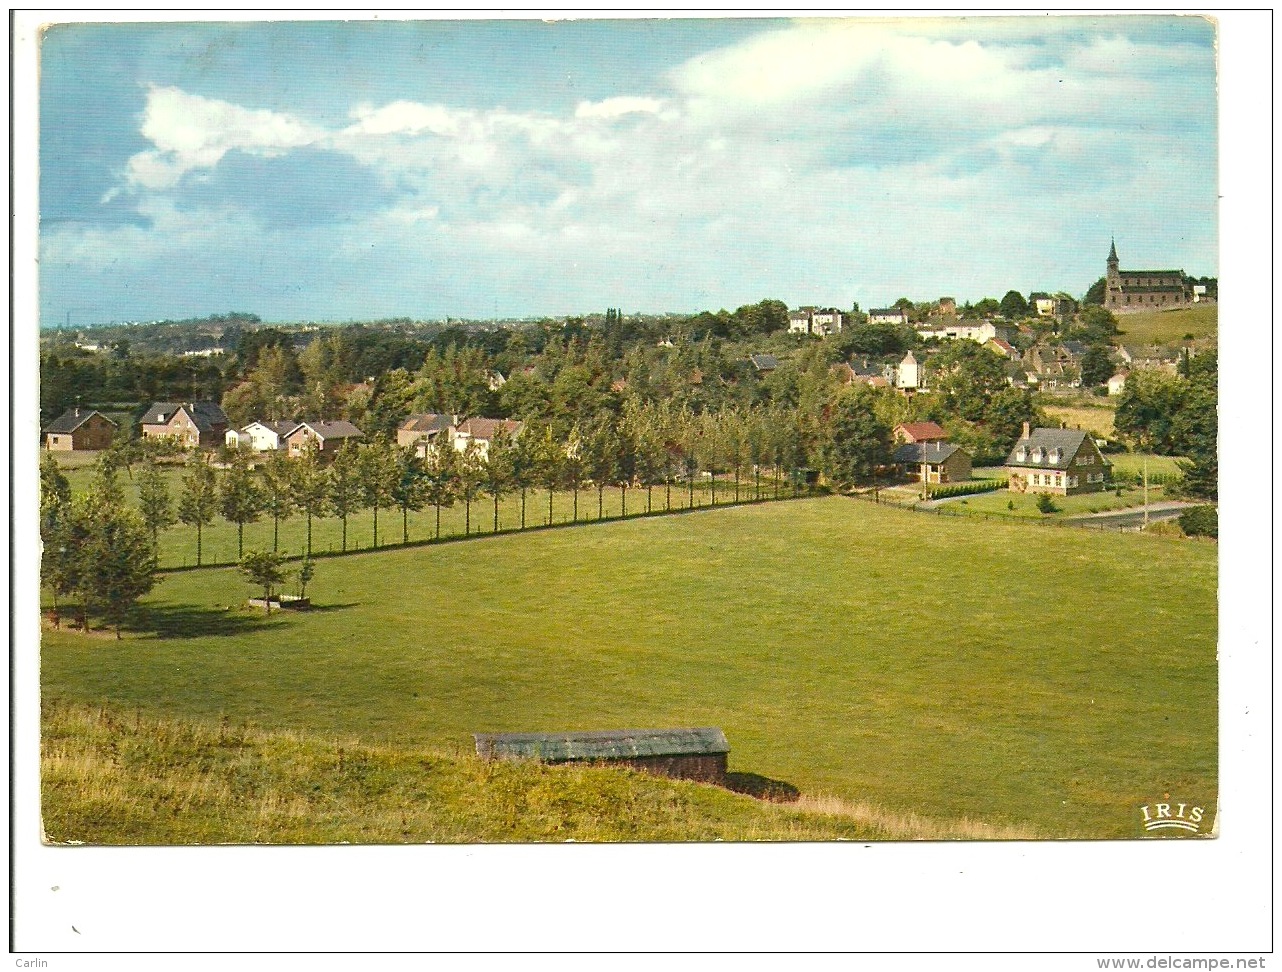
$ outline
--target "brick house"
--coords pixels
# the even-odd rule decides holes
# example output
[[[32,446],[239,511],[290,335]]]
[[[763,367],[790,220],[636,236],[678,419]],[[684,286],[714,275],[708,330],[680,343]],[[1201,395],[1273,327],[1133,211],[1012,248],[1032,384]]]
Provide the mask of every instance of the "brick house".
[[[1100,452],[1092,437],[1082,430],[1039,428],[1030,431],[1026,422],[1022,436],[1016,443],[1007,459],[1008,488],[1013,492],[1051,493],[1065,495],[1103,491],[1111,486],[1111,465]]]
[[[335,454],[345,443],[363,438],[364,433],[352,423],[343,420],[333,421],[300,422],[297,427],[285,437],[289,457],[294,458],[301,456],[308,443],[313,441],[319,459],[324,462],[332,461]]]
[[[919,482],[937,484],[960,482],[970,480],[972,472],[972,459],[959,445],[936,441],[923,442],[907,442],[899,446],[892,455],[892,462],[908,480]]]
[[[96,410],[87,410],[76,406],[55,419],[45,430],[46,448],[51,451],[76,451],[101,450],[110,447],[118,427],[117,423]]]
[[[139,421],[143,437],[172,439],[185,446],[213,449],[224,443],[226,433],[230,425],[226,415],[218,404],[211,401],[200,401],[189,403],[159,402],[153,404]]]

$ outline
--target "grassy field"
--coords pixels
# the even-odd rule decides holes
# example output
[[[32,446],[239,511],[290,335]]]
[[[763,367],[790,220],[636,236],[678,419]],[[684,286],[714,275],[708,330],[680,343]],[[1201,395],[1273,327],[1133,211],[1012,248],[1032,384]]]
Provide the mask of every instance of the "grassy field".
[[[222,724],[217,727],[165,719],[144,719],[135,713],[52,702],[45,705],[42,791],[46,840],[105,844],[501,842],[505,841],[870,840],[934,837],[1028,838],[1036,835],[1030,828],[993,828],[973,821],[939,822],[844,801],[803,798],[784,804],[761,801],[714,786],[668,780],[633,772],[582,766],[552,767],[496,762],[405,747]]]
[[[1178,457],[1136,453],[1117,453],[1106,456],[1113,465],[1115,473],[1134,474],[1141,474],[1147,461],[1149,475],[1179,476],[1183,474],[1178,464],[1182,459]]]
[[[1197,338],[1207,337],[1218,333],[1218,304],[1207,304],[1191,308],[1117,315],[1119,327],[1123,334],[1117,340],[1127,345],[1168,344],[1179,342],[1187,333]]]
[[[668,509],[669,491],[661,486],[649,491],[631,488],[625,497],[618,487],[607,487],[601,496],[591,487],[580,490],[576,499],[571,491],[559,492],[553,495],[551,522],[555,524],[618,518],[625,512],[631,516],[650,510],[661,511]],[[270,517],[244,526],[244,549],[278,549],[295,557],[306,549],[307,519],[296,514],[280,523],[278,535]],[[429,541],[437,535],[437,510],[430,506],[419,512],[410,511],[404,524],[399,509],[379,510],[378,547],[401,544],[407,526],[410,543]],[[444,538],[495,532],[493,498],[482,495],[472,502],[470,510],[461,501],[441,510],[440,537]],[[237,526],[219,517],[201,531],[201,564],[232,564],[238,560]],[[159,560],[162,568],[186,567],[197,564],[197,530],[179,523],[159,534]],[[323,555],[343,550],[343,524],[338,518],[328,517],[312,521],[312,551]],[[374,515],[367,509],[348,518],[346,550],[370,550],[374,542]],[[525,525],[543,526],[549,522],[548,492],[534,488],[525,495]],[[498,531],[517,530],[522,524],[522,501],[519,492],[500,498]],[[75,494],[86,491],[94,475],[92,465],[79,458],[64,470]],[[183,474],[181,467],[161,467],[176,508]],[[693,507],[711,506],[713,496],[708,479],[695,480]],[[692,498],[685,483],[674,483],[670,492],[671,509],[686,509]],[[716,501],[719,506],[735,499],[734,481],[721,479],[717,484]],[[137,503],[136,482],[122,472],[119,478],[129,504]],[[754,495],[755,483],[743,476],[738,496],[745,501]],[[762,478],[760,496],[770,498],[777,494],[772,482]],[[788,487],[780,487],[779,495],[791,495]]]
[[[472,732],[716,725],[731,740],[731,769],[793,784],[808,797],[870,802],[891,812],[1026,827],[1047,836],[1137,836],[1136,807],[1164,792],[1214,807],[1216,792],[1216,554],[1213,545],[931,516],[836,496],[344,557],[320,563],[311,591],[317,611],[263,616],[242,607],[251,591],[233,569],[170,574],[149,598],[137,632],[122,642],[95,633],[45,632],[41,672],[45,697],[215,725],[220,719],[381,745],[466,753]]]
[[[1113,438],[1114,433],[1113,423],[1115,408],[1111,405],[1102,403],[1098,406],[1086,407],[1078,405],[1055,405],[1042,401],[1040,405],[1053,425],[1065,424],[1070,428],[1083,429],[1091,433],[1093,437],[1103,439]]]

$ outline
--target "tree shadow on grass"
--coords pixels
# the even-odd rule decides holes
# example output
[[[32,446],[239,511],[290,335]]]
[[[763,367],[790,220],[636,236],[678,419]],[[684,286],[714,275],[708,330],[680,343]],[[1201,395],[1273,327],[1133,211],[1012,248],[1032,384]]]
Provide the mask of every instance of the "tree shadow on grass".
[[[231,636],[261,630],[273,622],[261,613],[250,613],[226,607],[211,608],[192,605],[173,605],[169,606],[150,606],[132,619],[129,629],[139,634],[163,639]]]
[[[347,603],[329,604],[318,605],[314,604],[304,610],[298,611],[297,613],[304,615],[337,611],[343,610],[359,606],[359,602],[351,602]]]
[[[763,800],[787,803],[796,801],[800,795],[799,789],[790,783],[769,778],[756,773],[742,772],[728,772],[725,778],[725,786],[732,791]]]

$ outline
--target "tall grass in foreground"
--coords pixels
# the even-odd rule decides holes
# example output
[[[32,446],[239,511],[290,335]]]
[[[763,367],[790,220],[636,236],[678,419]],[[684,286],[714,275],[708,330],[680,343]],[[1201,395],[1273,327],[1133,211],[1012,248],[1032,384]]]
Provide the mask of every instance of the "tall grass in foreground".
[[[42,812],[46,841],[59,843],[123,844],[512,842],[517,841],[686,841],[731,840],[1016,839],[1036,836],[1028,828],[994,827],[975,821],[937,821],[830,798],[805,796],[788,805],[766,803],[709,785],[673,781],[618,769],[485,762],[471,756],[265,730],[223,722],[217,726],[144,717],[121,710],[52,701],[44,704],[42,740]]]

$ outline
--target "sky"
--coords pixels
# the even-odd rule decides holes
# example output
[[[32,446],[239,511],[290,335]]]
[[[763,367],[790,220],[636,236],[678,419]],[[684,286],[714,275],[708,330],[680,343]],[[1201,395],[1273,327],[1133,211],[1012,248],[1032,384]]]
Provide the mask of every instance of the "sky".
[[[1083,293],[1102,273],[1112,237],[1124,268],[1181,268],[1196,276],[1217,274],[1217,116],[1214,24],[1200,17],[1055,17],[769,20],[765,19],[63,24],[43,33],[40,67],[40,314],[42,326],[193,317],[237,309],[271,321],[523,317],[604,311],[691,312],[772,299],[799,304],[881,306],[898,298],[975,300],[1012,290]]]

